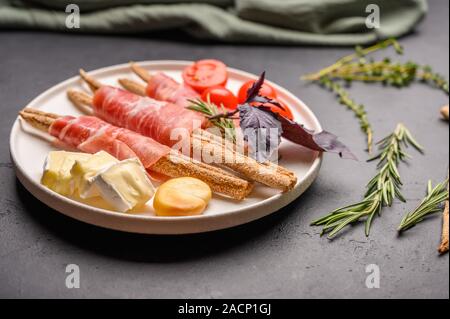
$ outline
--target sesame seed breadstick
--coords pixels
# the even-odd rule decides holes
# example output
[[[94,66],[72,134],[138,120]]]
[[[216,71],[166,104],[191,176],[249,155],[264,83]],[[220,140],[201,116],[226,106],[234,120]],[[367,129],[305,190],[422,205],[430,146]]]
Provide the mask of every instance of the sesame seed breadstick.
[[[445,208],[443,214],[442,234],[441,238],[441,242],[439,247],[438,250],[440,254],[443,254],[449,251],[449,200],[447,200],[445,204]],[[447,189],[449,188],[447,185]]]
[[[52,124],[59,116],[55,114],[43,112],[36,109],[26,108],[19,112],[19,115],[28,123],[35,128],[39,130],[44,132],[48,132],[48,130]]]
[[[230,149],[222,144],[216,143],[202,137],[202,135],[193,134],[191,140],[191,145],[193,153],[200,153],[206,150],[210,151],[213,155],[218,164],[223,165],[244,176],[249,179],[259,182],[270,187],[280,189],[283,191],[289,191],[295,186],[297,179],[293,173],[286,173],[281,169],[277,170],[279,166],[262,165],[253,159]]]
[[[449,105],[445,105],[447,106],[443,106],[440,111],[443,119],[444,119],[448,121],[449,121]]]
[[[93,113],[92,106],[93,100],[92,96],[86,93],[81,91],[73,90],[69,89],[67,92],[67,96],[72,103],[83,112],[88,114],[92,114]]]
[[[87,74],[83,69],[80,69],[79,72],[80,75],[83,80],[87,83],[90,88],[92,92],[94,92],[103,86],[103,84]]]
[[[134,62],[130,62],[130,66],[133,72],[146,82],[148,82],[151,78],[152,77],[150,73],[145,69],[141,67],[135,63]]]
[[[243,155],[248,156],[248,146],[246,145],[230,143],[226,143],[225,139],[221,136],[209,132],[209,131],[201,129],[196,129],[193,133],[201,136],[207,140],[212,143],[216,143],[220,145],[225,145],[225,147],[231,151],[239,153]],[[295,174],[291,171],[283,167],[269,161],[262,163],[258,163],[271,169],[275,170],[280,173],[283,174],[295,177]]]
[[[159,159],[156,163],[152,165],[151,169],[157,173],[172,177],[181,177],[188,176],[197,178],[203,181],[209,185],[213,192],[219,193],[230,197],[237,200],[241,200],[248,196],[254,186],[247,181],[232,175],[221,169],[202,163],[197,162],[176,152],[172,151],[171,153]],[[19,112],[20,116],[28,123],[34,127],[42,131],[47,132],[52,124],[59,116],[55,114],[47,113],[34,109],[26,108]]]
[[[224,194],[236,200],[242,200],[249,195],[253,188],[253,184],[252,183],[237,177],[221,169],[194,160],[188,157],[178,154],[174,155],[172,152],[168,157],[164,157],[152,166],[152,170],[173,177],[194,177],[203,181],[209,185],[213,192]]]
[[[141,96],[146,96],[146,90],[145,86],[137,82],[130,79],[124,78],[120,78],[118,81],[122,87],[131,92]]]

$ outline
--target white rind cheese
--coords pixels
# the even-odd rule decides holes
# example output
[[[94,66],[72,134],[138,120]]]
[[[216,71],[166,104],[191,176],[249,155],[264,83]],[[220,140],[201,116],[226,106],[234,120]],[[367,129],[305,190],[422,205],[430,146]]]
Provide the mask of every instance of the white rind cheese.
[[[94,179],[96,175],[103,170],[119,162],[117,159],[108,153],[103,151],[102,151],[90,156],[88,160],[82,161],[76,161],[73,166],[71,170],[71,174],[73,178],[75,184],[79,192],[80,198],[86,199],[99,196],[99,192],[93,184]]]
[[[126,212],[136,207],[143,205],[148,202],[153,195],[155,191],[145,169],[137,158],[120,161],[106,152],[102,151],[95,154],[90,154],[61,151],[53,151],[48,154],[44,164],[44,172],[41,179],[41,183],[61,195],[84,199],[87,199],[101,196],[103,200],[120,212]]]
[[[138,206],[144,205],[154,195],[154,188],[147,175],[145,170],[137,158],[128,159],[112,165],[98,173],[93,179],[92,183],[104,199],[120,212],[126,212]]]

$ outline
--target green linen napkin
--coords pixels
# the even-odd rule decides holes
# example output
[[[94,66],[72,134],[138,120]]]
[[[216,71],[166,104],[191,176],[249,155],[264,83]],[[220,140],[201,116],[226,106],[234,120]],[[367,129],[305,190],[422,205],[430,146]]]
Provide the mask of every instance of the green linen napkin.
[[[401,36],[413,30],[427,12],[427,0],[234,0],[165,0],[37,0],[0,0],[0,29],[39,29],[60,31],[92,33],[149,34],[162,30],[179,29],[196,38],[236,43],[287,44],[344,45],[367,44],[384,38]],[[80,29],[67,29],[65,22],[68,14],[65,12],[66,4],[75,3],[80,6]],[[370,29],[366,27],[366,19],[369,14],[365,10],[369,4],[377,4],[380,9],[380,29]]]

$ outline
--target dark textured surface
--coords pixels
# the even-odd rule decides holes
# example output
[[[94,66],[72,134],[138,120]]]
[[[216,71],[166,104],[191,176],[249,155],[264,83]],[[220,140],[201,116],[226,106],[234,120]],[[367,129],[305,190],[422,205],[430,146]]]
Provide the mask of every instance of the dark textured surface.
[[[299,75],[315,70],[351,51],[347,49],[264,47],[191,44],[172,40],[69,35],[22,32],[1,32],[0,37],[0,92],[1,102],[0,133],[3,138],[0,153],[0,297],[200,297],[211,298],[230,297],[339,298],[354,297],[367,298],[380,297],[449,298],[449,256],[438,257],[436,250],[440,235],[441,220],[437,215],[398,239],[395,229],[404,214],[415,206],[423,195],[427,179],[442,180],[447,172],[449,148],[448,123],[439,120],[438,108],[449,101],[447,96],[439,91],[420,85],[401,90],[362,85],[356,85],[350,90],[355,98],[366,103],[378,139],[392,131],[398,121],[403,121],[426,148],[426,156],[415,154],[409,165],[401,166],[407,204],[396,204],[375,221],[370,239],[365,239],[362,227],[352,228],[332,242],[318,236],[319,229],[308,226],[310,221],[337,207],[359,199],[365,184],[374,173],[374,165],[362,162],[343,161],[332,155],[326,156],[319,178],[306,194],[280,212],[259,221],[229,230],[200,235],[176,237],[132,235],[101,229],[66,218],[37,201],[17,182],[9,157],[8,135],[17,111],[44,90],[73,75],[81,65],[88,70],[132,60],[219,58],[231,66],[255,73],[267,70],[270,79],[290,89],[312,108],[325,128],[336,133],[364,160],[364,139],[352,114],[338,105],[332,95],[314,86],[306,86],[297,80]],[[448,1],[431,0],[429,17],[417,29],[416,33],[403,39],[408,59],[431,65],[448,77],[449,61],[449,46]],[[81,288],[69,290],[65,286],[65,266],[72,263],[79,264],[81,271]],[[381,273],[381,289],[367,289],[365,267],[373,263],[379,265]]]

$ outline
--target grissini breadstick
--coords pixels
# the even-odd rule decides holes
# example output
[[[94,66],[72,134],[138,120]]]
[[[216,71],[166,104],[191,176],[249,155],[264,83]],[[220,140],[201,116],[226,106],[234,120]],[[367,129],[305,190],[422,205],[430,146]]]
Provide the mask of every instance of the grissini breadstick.
[[[124,78],[120,78],[118,81],[122,87],[131,92],[141,96],[146,96],[146,91],[145,86],[138,82],[130,79]]]
[[[242,200],[251,192],[253,185],[247,181],[239,178],[221,169],[193,160],[173,150],[171,153],[162,157],[151,166],[151,171],[171,177],[181,177],[188,176],[197,178],[203,181],[209,185],[213,192],[219,193],[230,197],[237,200]],[[51,126],[60,116],[55,114],[43,112],[35,109],[26,108],[19,112],[21,118],[34,127],[40,130],[48,133]]]
[[[198,128],[192,135],[190,145],[191,145],[193,154],[202,154],[203,150],[207,149],[212,151],[216,158],[220,158],[220,163],[246,177],[271,187],[287,191],[291,189],[295,186],[297,180],[294,174],[286,169],[274,164],[261,164],[254,160],[238,152],[234,151],[228,147],[224,147],[229,143],[221,143],[213,141],[212,134]],[[67,92],[69,98],[76,106],[87,105],[93,107],[92,98],[86,94],[78,91],[71,90]],[[80,74],[83,80],[87,82],[89,86],[94,92],[102,87],[101,83],[91,77],[82,70],[80,70]]]
[[[130,66],[134,73],[140,77],[140,78],[146,82],[148,82],[151,78],[151,74],[145,69],[141,67],[137,64],[132,61],[130,61]]]
[[[445,120],[449,121],[449,105],[445,105],[447,106],[443,106],[440,111],[442,116]]]
[[[443,214],[442,234],[441,238],[441,242],[439,247],[438,250],[440,254],[443,254],[449,251],[449,200],[447,200],[445,204],[445,208]]]

